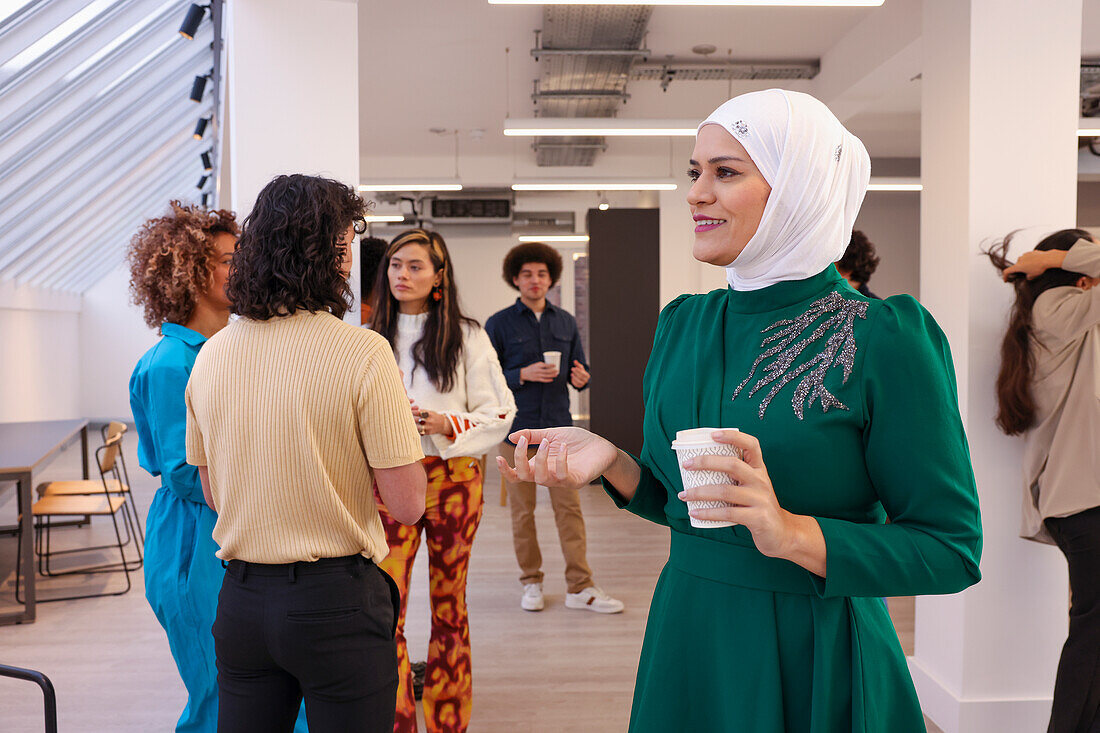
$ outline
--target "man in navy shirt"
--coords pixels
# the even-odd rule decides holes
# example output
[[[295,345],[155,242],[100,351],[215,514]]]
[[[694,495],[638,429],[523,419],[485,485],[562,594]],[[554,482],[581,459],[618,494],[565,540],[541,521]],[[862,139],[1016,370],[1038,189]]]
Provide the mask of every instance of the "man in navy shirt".
[[[562,258],[554,248],[542,243],[526,243],[513,248],[504,259],[503,280],[521,293],[515,303],[491,316],[484,326],[496,350],[518,409],[512,430],[572,426],[568,385],[582,391],[591,379],[574,316],[547,301],[546,294],[561,276]],[[578,494],[575,490],[550,488],[550,496],[566,567],[566,607],[608,613],[622,612],[624,605],[595,586],[586,558],[586,533]],[[543,610],[541,556],[535,526],[536,485],[530,482],[506,483],[512,514],[514,545],[524,590],[520,606],[527,611]],[[507,441],[501,444],[501,453],[510,459],[516,447]],[[543,361],[546,351],[559,352],[558,365]],[[536,446],[528,449],[533,456]]]

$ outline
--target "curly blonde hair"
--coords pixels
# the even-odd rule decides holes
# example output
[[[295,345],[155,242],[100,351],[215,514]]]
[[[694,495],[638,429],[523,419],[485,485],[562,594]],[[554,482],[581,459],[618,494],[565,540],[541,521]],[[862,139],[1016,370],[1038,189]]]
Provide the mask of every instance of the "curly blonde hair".
[[[159,329],[165,321],[182,325],[190,319],[198,299],[210,286],[218,255],[213,238],[220,233],[239,234],[234,213],[226,210],[210,210],[172,200],[170,215],[148,220],[132,238],[128,254],[132,303],[144,307],[144,320],[150,328]]]

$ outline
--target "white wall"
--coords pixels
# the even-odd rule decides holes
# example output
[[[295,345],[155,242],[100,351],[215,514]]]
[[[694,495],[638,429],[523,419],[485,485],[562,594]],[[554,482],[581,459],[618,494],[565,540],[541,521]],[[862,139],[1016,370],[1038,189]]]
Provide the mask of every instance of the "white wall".
[[[920,274],[920,197],[919,193],[899,192],[868,192],[854,229],[863,231],[875,246],[880,263],[870,282],[869,288],[877,295],[883,297],[905,293],[919,298]]]
[[[354,187],[359,181],[358,5],[350,0],[236,0],[226,5],[228,120],[226,135],[231,191],[221,202],[242,213],[250,210],[259,191],[277,174],[298,173],[325,175]],[[357,260],[351,280],[354,294],[359,295]],[[347,314],[348,321],[359,322],[357,306]]]
[[[128,268],[121,264],[85,293],[79,324],[82,365],[80,376],[81,393],[80,402],[82,415],[91,418],[115,418],[132,419],[129,403],[128,381],[136,362],[158,339],[157,333],[145,326],[141,309],[129,303]]]
[[[80,388],[79,297],[26,287],[17,288],[10,283],[0,283],[0,414],[0,422],[10,422],[69,419],[81,416],[79,400]]]

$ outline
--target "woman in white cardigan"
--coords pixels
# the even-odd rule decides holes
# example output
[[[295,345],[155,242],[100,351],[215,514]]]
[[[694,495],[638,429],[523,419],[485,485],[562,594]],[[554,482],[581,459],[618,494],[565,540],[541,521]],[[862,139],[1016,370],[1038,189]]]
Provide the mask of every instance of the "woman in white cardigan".
[[[394,522],[380,505],[391,553],[380,566],[394,578],[401,592],[401,609],[397,632],[399,682],[394,732],[405,733],[417,730],[411,670],[403,632],[412,564],[423,533],[428,544],[432,625],[423,692],[424,717],[428,731],[465,731],[469,722],[472,700],[469,630],[465,592],[470,551],[482,511],[483,478],[479,458],[506,437],[517,409],[489,338],[480,325],[460,312],[451,259],[441,235],[418,228],[398,235],[389,246],[376,282],[372,328],[389,340],[401,369],[423,445],[428,483],[425,515],[415,527]]]

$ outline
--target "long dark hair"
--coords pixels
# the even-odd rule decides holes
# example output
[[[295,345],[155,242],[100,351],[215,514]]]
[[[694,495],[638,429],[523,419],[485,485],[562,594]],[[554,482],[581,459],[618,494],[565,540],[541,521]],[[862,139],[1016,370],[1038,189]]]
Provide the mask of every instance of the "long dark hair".
[[[412,229],[399,234],[392,240],[378,269],[374,289],[374,306],[371,323],[371,328],[386,338],[396,351],[399,305],[390,288],[388,279],[389,261],[401,248],[411,244],[421,245],[427,250],[434,273],[442,272],[441,283],[432,292],[427,301],[428,314],[422,336],[411,348],[414,363],[423,368],[437,389],[443,393],[449,392],[454,386],[458,363],[463,351],[463,325],[479,326],[477,321],[464,315],[460,309],[452,262],[443,238],[438,233],[420,229]]]
[[[243,223],[226,288],[235,313],[257,320],[292,314],[297,310],[328,311],[341,319],[352,303],[352,293],[341,268],[346,245],[340,242],[349,226],[353,225],[358,234],[366,230],[366,204],[351,188],[333,179],[296,174],[277,176],[262,189],[251,212]]]
[[[1075,285],[1082,275],[1059,268],[1051,268],[1030,281],[1022,274],[1009,278],[1017,296],[1010,312],[1009,323],[1001,345],[1001,362],[996,384],[998,407],[996,424],[1007,435],[1016,435],[1024,432],[1033,426],[1035,421],[1035,405],[1031,390],[1035,359],[1031,347],[1033,305],[1039,295],[1050,288]],[[1065,229],[1054,233],[1042,240],[1035,249],[1041,251],[1058,250],[1067,251],[1080,239],[1092,239],[1088,232],[1078,229]],[[998,271],[1003,271],[1014,263],[1007,258],[1008,247],[1018,231],[1014,231],[984,251]]]

